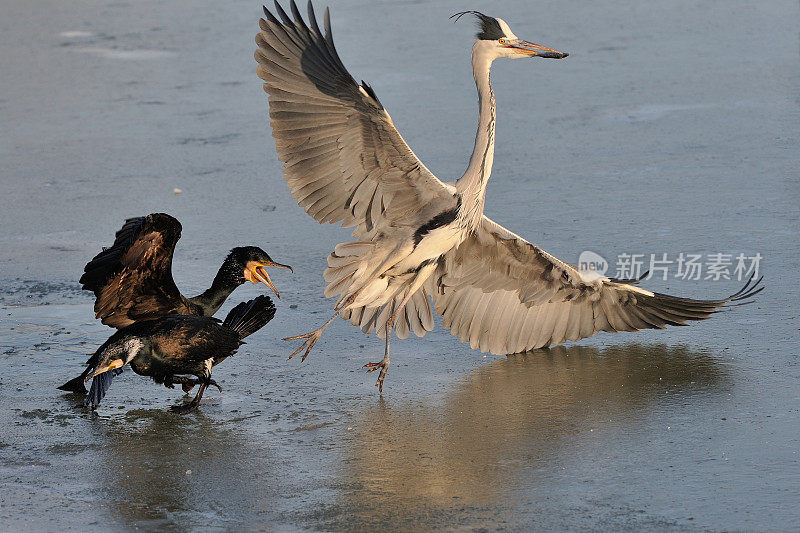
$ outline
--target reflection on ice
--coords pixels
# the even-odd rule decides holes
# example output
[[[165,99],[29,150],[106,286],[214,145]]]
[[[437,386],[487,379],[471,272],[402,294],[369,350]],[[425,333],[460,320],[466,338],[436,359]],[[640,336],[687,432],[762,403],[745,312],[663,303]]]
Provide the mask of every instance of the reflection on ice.
[[[146,60],[157,59],[174,56],[174,52],[162,50],[143,49],[135,50],[124,50],[109,48],[89,47],[74,48],[77,51],[88,53],[104,58],[118,60]]]
[[[444,400],[442,407],[432,407],[415,400],[402,404],[384,400],[356,415],[352,423],[356,437],[352,440],[344,477],[354,479],[354,489],[342,493],[341,512],[360,511],[366,527],[388,519],[392,524],[432,516],[446,517],[449,512],[466,507],[489,521],[522,486],[537,482],[537,468],[577,452],[572,448],[593,438],[593,431],[643,417],[654,404],[670,401],[668,391],[680,386],[682,401],[696,394],[718,394],[727,387],[727,372],[712,357],[683,347],[647,346],[632,344],[599,349],[580,346],[560,347],[507,357],[478,369]]]
[[[248,524],[256,527],[269,503],[261,500],[276,494],[268,486],[274,482],[272,460],[259,446],[260,442],[248,443],[236,430],[237,424],[221,424],[198,413],[191,417],[180,417],[160,409],[148,410],[132,410],[120,417],[94,419],[94,445],[103,451],[103,461],[90,467],[102,470],[104,496],[101,500],[112,523],[151,530],[184,530],[199,526],[205,528],[231,528]]]

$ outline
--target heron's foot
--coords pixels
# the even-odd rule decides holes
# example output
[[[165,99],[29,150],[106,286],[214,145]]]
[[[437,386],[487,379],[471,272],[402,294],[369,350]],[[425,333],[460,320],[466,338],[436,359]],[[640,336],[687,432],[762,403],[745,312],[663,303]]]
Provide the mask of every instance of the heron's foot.
[[[377,380],[376,385],[381,393],[383,384],[390,363],[388,355],[386,356],[379,362],[373,363],[369,363],[365,364],[363,368],[368,368],[367,373],[369,373],[380,369],[379,375]]]
[[[289,356],[290,360],[296,355],[305,349],[305,352],[300,361],[304,361],[309,354],[311,350],[319,339],[325,327],[324,326],[309,333],[301,335],[285,338],[282,340],[286,341],[304,339],[306,339],[302,345]]]

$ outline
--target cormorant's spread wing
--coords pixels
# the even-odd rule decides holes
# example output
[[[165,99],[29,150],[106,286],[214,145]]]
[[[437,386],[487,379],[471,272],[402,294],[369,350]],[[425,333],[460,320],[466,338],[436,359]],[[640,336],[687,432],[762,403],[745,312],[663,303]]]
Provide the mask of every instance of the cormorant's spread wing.
[[[439,213],[456,207],[455,189],[439,180],[427,169],[406,144],[372,89],[364,81],[359,85],[345,68],[335,48],[331,32],[329,12],[325,12],[325,34],[320,30],[310,1],[308,6],[309,28],[292,0],[293,22],[276,1],[275,8],[280,20],[265,8],[266,20],[260,19],[261,32],[256,36],[258,73],[269,96],[269,111],[279,159],[284,162],[284,175],[293,196],[304,209],[319,222],[342,222],[344,227],[355,227],[353,234],[363,240],[369,239],[387,226],[415,226]]]
[[[105,372],[94,377],[88,394],[83,403],[84,406],[88,406],[94,411],[106,394],[111,384],[112,379],[116,376],[122,373],[122,369],[112,369],[112,370]]]
[[[180,309],[184,304],[183,299],[174,282],[171,271],[171,264],[175,246],[181,235],[181,224],[174,218],[164,213],[155,213],[148,216],[128,219],[117,233],[114,244],[97,255],[86,265],[80,281],[83,289],[93,291],[96,297],[94,309],[97,317],[106,325],[119,328],[138,321],[152,319]]]
[[[663,328],[667,325],[686,325],[686,321],[706,319],[725,305],[751,297],[761,290],[760,279],[728,298],[720,300],[697,300],[650,292],[631,284],[600,277],[583,277],[578,270],[551,255],[483,215],[480,227],[459,246],[446,254],[427,286],[434,299],[437,312],[443,316],[443,324],[463,342],[469,342],[472,347],[499,355],[520,352],[592,336],[600,331],[634,331],[650,328]]]

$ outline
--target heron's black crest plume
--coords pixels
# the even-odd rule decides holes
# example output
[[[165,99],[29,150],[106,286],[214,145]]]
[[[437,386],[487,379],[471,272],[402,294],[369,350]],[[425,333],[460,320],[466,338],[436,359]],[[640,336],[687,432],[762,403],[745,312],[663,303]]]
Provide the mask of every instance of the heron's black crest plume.
[[[472,14],[476,16],[479,30],[475,37],[480,40],[495,40],[506,37],[506,36],[499,23],[495,18],[487,16],[477,11],[465,11],[454,14],[450,18],[457,22],[463,15]]]

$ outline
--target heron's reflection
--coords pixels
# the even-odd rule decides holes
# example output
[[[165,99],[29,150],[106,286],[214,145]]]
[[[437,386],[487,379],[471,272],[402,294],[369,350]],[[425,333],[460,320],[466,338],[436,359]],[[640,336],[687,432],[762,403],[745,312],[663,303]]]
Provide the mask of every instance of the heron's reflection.
[[[491,520],[499,500],[514,497],[521,487],[552,461],[574,456],[576,441],[589,442],[609,427],[635,424],[637,418],[644,418],[652,406],[704,395],[717,396],[730,385],[726,372],[710,355],[680,347],[625,345],[599,349],[584,346],[560,347],[503,358],[478,369],[437,407],[412,401],[400,403],[389,400],[362,410],[352,422],[353,434],[345,476],[353,479],[355,489],[343,493],[340,510],[357,509],[366,524],[377,524],[391,515],[413,520],[421,520],[467,507]]]
[[[238,421],[219,422],[202,416],[183,417],[161,410],[130,410],[123,417],[99,420],[97,426],[106,456],[103,461],[104,495],[101,500],[112,520],[128,526],[150,530],[239,527],[243,524],[258,528],[259,517],[270,504],[260,499],[274,492],[265,488],[269,482],[273,468],[268,450],[257,448],[258,442],[250,442],[237,431]]]

